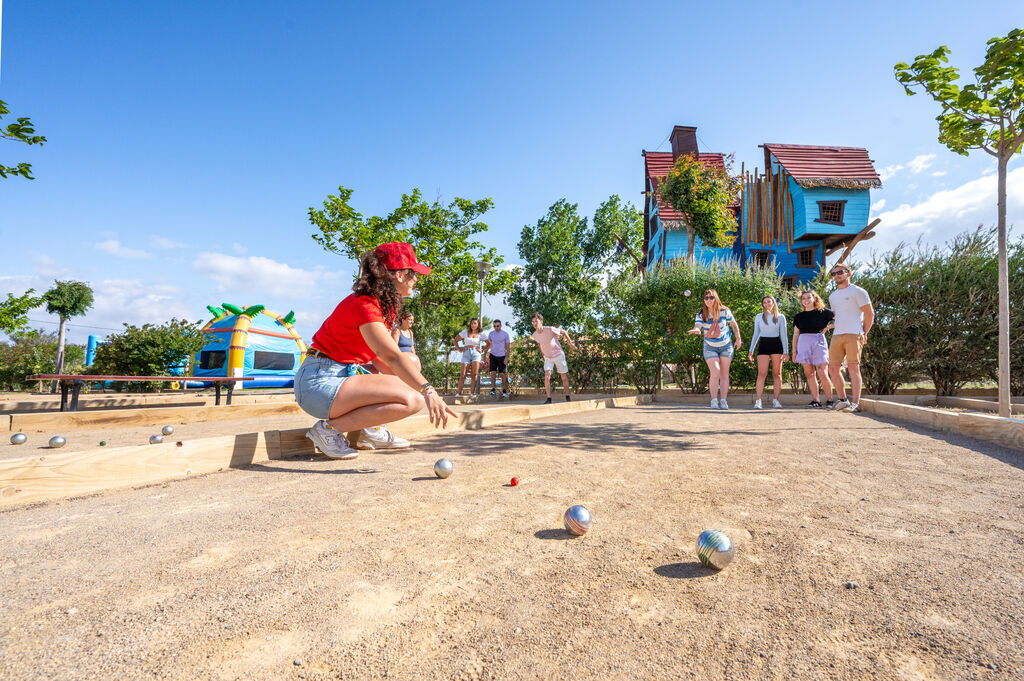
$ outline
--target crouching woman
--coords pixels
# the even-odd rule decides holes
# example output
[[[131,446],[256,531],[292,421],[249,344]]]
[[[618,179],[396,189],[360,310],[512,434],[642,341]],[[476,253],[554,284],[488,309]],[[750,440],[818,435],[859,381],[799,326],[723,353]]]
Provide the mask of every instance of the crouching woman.
[[[358,449],[379,449],[409,447],[409,441],[393,436],[384,425],[417,413],[426,405],[432,425],[445,427],[449,416],[456,416],[423,375],[409,353],[402,352],[390,331],[401,310],[403,297],[410,296],[420,275],[430,275],[431,268],[417,261],[412,245],[405,243],[386,243],[365,254],[361,260],[359,276],[353,287],[353,293],[340,302],[314,335],[305,360],[295,377],[294,391],[299,407],[319,420],[306,434],[322,452],[330,458],[351,459],[358,456]],[[379,359],[394,373],[365,373],[361,366]]]

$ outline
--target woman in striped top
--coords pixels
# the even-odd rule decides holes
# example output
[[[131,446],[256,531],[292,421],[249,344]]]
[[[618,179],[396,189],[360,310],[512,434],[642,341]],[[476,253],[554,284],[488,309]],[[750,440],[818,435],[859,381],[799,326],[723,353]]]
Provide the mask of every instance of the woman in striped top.
[[[740,350],[742,343],[739,328],[731,311],[721,303],[718,293],[713,289],[709,289],[704,292],[702,310],[696,314],[694,327],[687,334],[704,334],[703,356],[708,365],[710,373],[709,386],[711,397],[710,408],[728,410],[729,368],[735,352],[729,328],[736,334],[735,350]]]

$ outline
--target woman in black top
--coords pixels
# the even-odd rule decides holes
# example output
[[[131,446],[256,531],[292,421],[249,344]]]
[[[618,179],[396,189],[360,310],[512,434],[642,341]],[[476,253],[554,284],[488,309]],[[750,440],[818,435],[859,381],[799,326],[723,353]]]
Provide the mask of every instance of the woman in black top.
[[[834,404],[832,396],[833,387],[828,375],[828,345],[823,332],[833,329],[834,313],[826,308],[823,299],[814,291],[802,291],[801,298],[802,311],[793,318],[794,328],[792,343],[793,353],[792,360],[803,365],[812,400],[809,408],[821,408],[819,388],[815,373],[820,377],[821,385],[825,390],[827,399],[826,408],[832,408]]]

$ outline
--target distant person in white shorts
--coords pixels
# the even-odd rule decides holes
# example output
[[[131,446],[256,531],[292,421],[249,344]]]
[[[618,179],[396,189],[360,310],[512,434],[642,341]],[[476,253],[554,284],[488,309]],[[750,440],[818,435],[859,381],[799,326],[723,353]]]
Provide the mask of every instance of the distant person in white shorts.
[[[829,306],[835,315],[832,339],[829,349],[829,369],[838,399],[834,409],[854,413],[861,412],[860,402],[862,386],[860,366],[862,351],[867,341],[875,316],[869,295],[863,288],[851,284],[852,269],[847,264],[836,264],[829,270],[838,288],[829,297]],[[847,400],[841,368],[845,357],[851,385],[852,401]]]
[[[552,403],[551,390],[551,375],[552,369],[557,368],[563,385],[566,401],[571,401],[569,381],[567,374],[567,362],[559,338],[564,337],[574,351],[578,348],[565,330],[557,327],[543,325],[543,316],[538,312],[532,315],[532,324],[535,330],[531,337],[539,346],[544,357],[545,387],[546,397],[545,404]]]

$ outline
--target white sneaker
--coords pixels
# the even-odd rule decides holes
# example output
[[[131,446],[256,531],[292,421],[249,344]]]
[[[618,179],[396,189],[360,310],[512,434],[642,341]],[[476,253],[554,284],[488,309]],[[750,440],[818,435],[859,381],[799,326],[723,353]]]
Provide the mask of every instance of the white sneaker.
[[[346,460],[355,458],[359,456],[359,452],[350,446],[345,436],[332,428],[325,421],[321,420],[307,431],[306,435],[324,455],[330,458]]]
[[[410,441],[396,436],[389,431],[385,425],[363,429],[360,433],[356,443],[357,448],[370,450],[375,449],[396,449],[407,448],[411,445]]]
[[[728,404],[725,398],[722,398],[719,402],[719,408],[723,410],[728,410],[729,408]]]
[[[753,409],[762,409],[762,401],[760,400],[755,400]]]
[[[850,403],[843,411],[847,413],[861,413],[862,409],[858,403]]]
[[[783,408],[783,405],[777,399],[773,399],[772,407],[778,409]]]
[[[718,409],[719,407],[719,402],[717,398],[712,398],[710,402],[710,408],[713,409]]]
[[[848,399],[844,398],[836,401],[836,402],[833,408],[834,411],[842,411],[849,407],[850,403]]]

